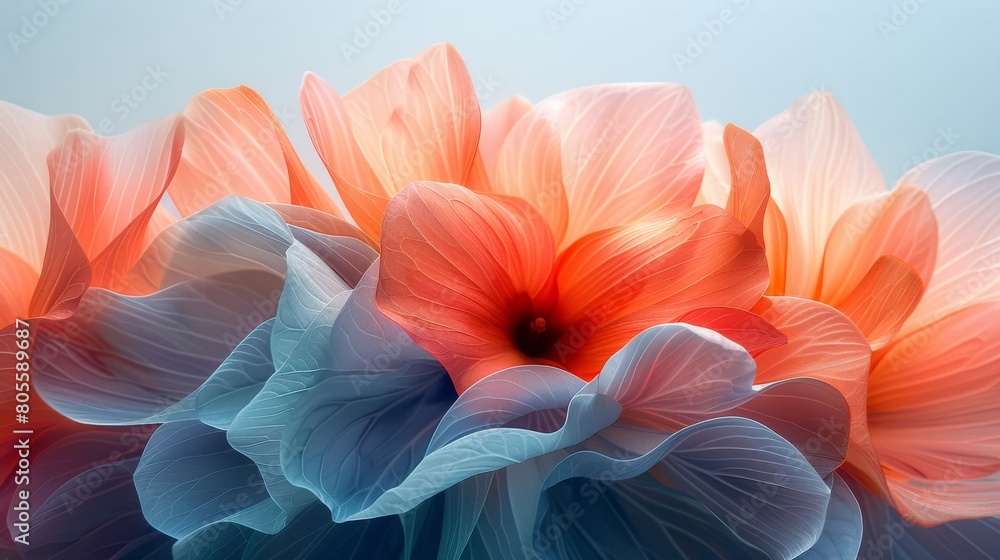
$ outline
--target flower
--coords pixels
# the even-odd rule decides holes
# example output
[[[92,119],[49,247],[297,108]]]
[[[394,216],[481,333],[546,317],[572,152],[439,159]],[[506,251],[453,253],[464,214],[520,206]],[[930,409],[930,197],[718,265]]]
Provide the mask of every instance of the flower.
[[[657,555],[771,558],[963,554],[996,539],[997,519],[953,520],[988,513],[996,475],[991,419],[993,347],[989,320],[997,282],[975,263],[993,260],[993,201],[986,186],[1000,174],[996,156],[961,154],[930,162],[888,192],[838,104],[824,92],[807,98],[752,135],[735,126],[702,125],[688,90],[672,84],[616,84],[575,89],[533,104],[515,96],[482,115],[467,70],[453,46],[436,44],[410,60],[395,63],[343,98],[311,73],[303,80],[302,103],[310,135],[357,227],[340,218],[338,203],[301,164],[275,112],[249,87],[209,90],[193,98],[182,114],[113,138],[97,138],[73,118],[44,118],[4,106],[0,145],[23,156],[11,169],[38,182],[25,201],[51,201],[46,249],[18,241],[5,250],[15,278],[0,310],[33,316],[33,388],[68,421],[34,465],[46,479],[27,557],[49,556],[73,539],[71,554],[218,556],[578,558]],[[160,205],[166,192],[184,217],[174,220]],[[978,237],[967,239],[959,215],[972,216]],[[81,476],[104,490],[80,497]],[[32,232],[45,221],[28,213]],[[15,135],[22,122],[41,123]]]
[[[644,328],[681,319],[695,321],[694,310],[727,308],[730,317],[748,324],[756,320],[749,311],[761,297],[768,280],[763,251],[754,232],[724,209],[706,205],[691,208],[701,167],[698,119],[686,90],[667,84],[624,85],[577,89],[543,101],[527,112],[507,135],[498,154],[493,194],[478,194],[458,186],[423,181],[406,188],[388,203],[382,230],[382,273],[379,283],[378,307],[447,367],[460,392],[497,369],[529,363],[558,364],[586,380],[594,377],[610,356]]]
[[[852,449],[844,469],[859,479],[868,490],[888,499],[905,518],[922,525],[1000,514],[989,496],[998,490],[1000,440],[992,436],[1000,419],[994,407],[1000,387],[996,382],[995,322],[987,319],[996,298],[996,278],[988,271],[996,256],[995,200],[989,188],[1000,176],[1000,158],[982,153],[955,153],[922,164],[911,170],[890,190],[840,105],[828,91],[808,95],[754,132],[765,148],[774,202],[768,208],[767,244],[771,281],[768,292],[779,306],[809,307],[804,303],[779,302],[790,296],[815,300],[837,308],[855,324],[874,352],[870,367],[843,369],[839,385],[853,406]],[[706,174],[701,197],[714,201],[725,195],[727,174],[715,134],[712,172]],[[763,314],[795,345],[800,337],[816,338],[803,322],[800,329],[768,313]],[[779,371],[761,381],[782,378]],[[840,357],[852,354],[841,348]]]

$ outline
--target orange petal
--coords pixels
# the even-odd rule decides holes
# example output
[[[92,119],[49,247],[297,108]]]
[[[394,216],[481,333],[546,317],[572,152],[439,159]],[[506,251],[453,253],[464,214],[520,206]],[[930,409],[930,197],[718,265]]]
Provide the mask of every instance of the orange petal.
[[[74,116],[47,116],[32,112],[12,104],[0,101],[0,151],[3,155],[3,163],[0,167],[0,208],[3,214],[0,220],[0,248],[5,249],[27,262],[36,272],[41,269],[44,256],[49,225],[50,197],[49,178],[46,158],[53,149],[60,145],[68,132],[74,129],[90,130],[89,125],[81,118]]]
[[[837,305],[838,309],[851,319],[868,340],[874,351],[882,348],[894,338],[917,305],[923,293],[923,284],[917,272],[904,262],[892,256],[885,256],[878,259],[852,292]]]
[[[702,132],[705,163],[705,171],[695,205],[711,204],[721,207],[726,206],[731,186],[731,175],[727,152],[723,138],[724,134],[724,128],[718,121],[710,121],[702,123]]]
[[[851,206],[839,219],[833,229],[825,249],[820,300],[837,307],[854,289],[879,257],[890,255],[901,260],[914,269],[925,286],[930,280],[936,257],[938,241],[937,223],[927,194],[914,187],[900,187],[890,191],[867,197]]]
[[[534,119],[522,126],[515,127],[508,136],[508,145],[501,151],[496,165],[495,182],[497,191],[527,200],[544,216],[552,231],[557,245],[561,243],[569,223],[569,208],[563,181],[562,148],[556,123],[547,119]]]
[[[139,252],[146,227],[177,167],[184,138],[183,124],[179,118],[171,117],[149,123],[115,137],[104,137],[85,131],[75,131],[68,135],[63,145],[51,154],[49,160],[52,193],[88,258],[94,260],[128,229],[127,252]]]
[[[946,486],[952,483],[990,476],[1000,470],[1000,342],[1000,325],[996,320],[1000,302],[986,302],[969,307],[925,327],[895,342],[873,368],[869,383],[868,409],[872,441],[889,479],[905,485],[912,479],[918,488],[921,481]],[[950,516],[999,515],[1000,507],[992,507],[990,512],[983,512],[984,502],[965,497],[964,513],[952,512]],[[939,521],[928,512],[924,516],[918,510],[917,519]],[[914,494],[911,499],[921,501]]]
[[[763,248],[764,245],[764,224],[765,210],[770,199],[770,189],[762,146],[751,134],[729,123],[724,129],[724,141],[731,174],[731,187],[726,209],[753,233]]]
[[[49,230],[43,264],[35,290],[31,298],[28,315],[32,317],[44,317],[58,319],[67,317],[76,311],[77,304],[91,283],[91,270],[89,260],[64,214],[54,193],[50,202]]]
[[[780,346],[786,343],[788,338],[758,315],[749,311],[733,308],[717,307],[693,310],[677,318],[676,322],[689,324],[713,330],[742,346],[753,357],[766,350]]]
[[[764,219],[764,240],[770,278],[770,282],[766,294],[776,296],[784,295],[786,291],[786,284],[788,264],[788,247],[789,243],[787,226],[783,215],[772,197],[768,203]]]
[[[684,87],[670,84],[614,84],[576,89],[550,97],[533,107],[515,126],[510,135],[517,136],[519,128],[537,127],[536,120],[552,121],[560,137],[563,179],[569,210],[569,226],[560,246],[565,247],[589,233],[647,218],[661,218],[690,208],[698,192],[704,168],[701,140],[701,124],[691,95]],[[514,166],[528,175],[501,178],[499,168],[497,181],[508,185],[525,184],[540,188],[550,178],[530,173],[539,169],[535,166]],[[507,149],[530,153],[510,140],[501,147],[501,161]]]
[[[210,89],[192,98],[184,112],[188,122],[182,159],[170,188],[171,198],[183,215],[189,215],[226,196],[237,195],[260,201],[305,204],[332,213],[338,212],[334,203],[303,165],[292,147],[277,118],[257,92],[245,86],[226,89]]]
[[[830,384],[841,392],[847,401],[851,416],[849,455],[848,460],[852,462],[852,473],[863,479],[881,479],[881,469],[872,449],[868,432],[866,411],[867,381],[871,358],[871,350],[865,337],[849,319],[837,310],[822,303],[793,297],[769,298],[772,304],[761,316],[788,338],[788,344],[762,352],[756,359],[758,369],[756,383],[768,383],[799,377],[815,378]]]
[[[460,392],[488,374],[508,366],[528,362],[514,344],[513,336],[517,323],[531,311],[532,300],[546,287],[555,253],[551,234],[542,217],[523,201],[478,195],[462,187],[435,183],[416,183],[395,196],[388,206],[382,240],[381,267],[376,301],[381,311],[405,329],[408,334],[446,367]]]
[[[598,371],[605,360],[631,338],[649,326],[670,322],[688,311],[705,307],[731,307],[749,310],[760,298],[768,282],[764,253],[751,233],[733,217],[718,207],[705,205],[691,210],[680,218],[664,222],[644,222],[591,234],[574,243],[560,258],[558,266],[559,310],[552,320],[566,328],[591,331],[586,344],[561,360],[577,375],[585,376]],[[557,346],[553,351],[565,353],[566,348]]]
[[[842,108],[830,92],[820,91],[797,100],[789,109],[762,125],[754,134],[763,145],[771,186],[771,193],[783,214],[788,232],[788,262],[795,265],[787,268],[784,294],[816,299],[825,244],[837,220],[856,201],[868,195],[886,192],[886,186],[879,169]]]
[[[1000,219],[1000,199],[997,195],[997,186],[1000,182],[1000,156],[975,152],[958,152],[919,165],[900,180],[900,186],[912,185],[925,191],[930,199],[939,229],[937,255],[934,271],[920,304],[903,330],[904,334],[933,323],[953,312],[979,302],[1000,300]]]
[[[531,109],[532,105],[527,99],[519,95],[515,95],[501,102],[482,114],[482,122],[479,149],[486,170],[489,176],[493,177],[501,145],[507,137],[519,119]]]
[[[4,281],[0,285],[0,325],[5,326],[9,325],[19,318],[27,318],[32,295],[39,278],[38,272],[26,261],[13,252],[0,247],[0,267],[4,272]]]
[[[413,181],[437,181],[460,184],[473,188],[487,189],[485,172],[478,151],[480,131],[480,111],[474,88],[463,60],[450,43],[428,47],[415,58],[399,61],[384,69],[341,99],[332,88],[314,75],[308,74],[304,80],[301,97],[309,133],[353,218],[367,234],[378,240],[383,215],[389,198]]]

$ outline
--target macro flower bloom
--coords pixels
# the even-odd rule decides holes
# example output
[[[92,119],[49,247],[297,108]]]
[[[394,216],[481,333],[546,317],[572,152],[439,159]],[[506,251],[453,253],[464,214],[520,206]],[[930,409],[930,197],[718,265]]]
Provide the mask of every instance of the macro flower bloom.
[[[460,558],[733,557],[743,558],[968,557],[1000,536],[992,494],[996,480],[993,307],[997,156],[961,153],[920,166],[889,192],[839,106],[825,92],[806,98],[756,132],[701,123],[689,91],[673,84],[615,84],[574,89],[533,104],[517,96],[482,114],[467,69],[452,45],[437,45],[388,67],[343,97],[311,73],[302,82],[301,101],[309,136],[334,182],[340,201],[304,168],[275,113],[247,86],[202,92],[180,114],[114,138],[97,138],[73,117],[41,117],[4,105],[1,146],[21,159],[0,170],[4,195],[34,209],[18,214],[47,246],[8,236],[2,254],[14,280],[0,302],[4,316],[33,318],[33,385],[66,436],[38,459],[46,483],[33,527],[37,546],[17,548],[27,559],[103,555],[188,558]],[[12,186],[21,176],[38,189],[23,196]],[[179,220],[164,209],[164,196],[181,212]],[[357,227],[340,216],[341,201]]]

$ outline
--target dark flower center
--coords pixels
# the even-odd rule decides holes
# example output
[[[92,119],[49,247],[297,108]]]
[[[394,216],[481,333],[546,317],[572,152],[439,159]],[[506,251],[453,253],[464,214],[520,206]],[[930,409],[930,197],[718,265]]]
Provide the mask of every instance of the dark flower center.
[[[551,326],[544,316],[529,317],[518,324],[514,337],[518,348],[525,354],[532,357],[541,357],[555,344],[559,337],[559,332]]]

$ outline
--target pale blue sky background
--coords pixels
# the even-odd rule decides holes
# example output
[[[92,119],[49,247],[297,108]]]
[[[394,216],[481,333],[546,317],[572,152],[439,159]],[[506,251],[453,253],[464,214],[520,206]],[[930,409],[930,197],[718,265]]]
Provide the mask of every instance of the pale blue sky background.
[[[450,40],[464,55],[487,108],[510,94],[521,93],[534,101],[570,87],[613,81],[673,81],[692,88],[703,118],[734,122],[750,130],[787,106],[799,96],[820,87],[832,90],[842,102],[891,183],[924,156],[966,149],[1000,152],[1000,2],[985,0],[950,2],[939,0],[780,2],[772,0],[651,1],[567,0],[464,2],[437,0],[264,2],[251,0],[150,1],[8,0],[0,4],[0,98],[45,113],[74,112],[117,132],[182,109],[189,97],[206,88],[248,84],[261,92],[278,113],[292,115],[288,130],[309,165],[323,181],[327,178],[310,146],[298,109],[297,94],[303,73],[312,69],[343,93],[392,60],[411,56],[430,43]],[[118,98],[145,83],[149,86],[131,108]],[[383,26],[375,15],[391,7],[397,12]],[[372,36],[367,44],[355,38],[366,26]],[[357,46],[359,51],[345,57],[344,44]]]

